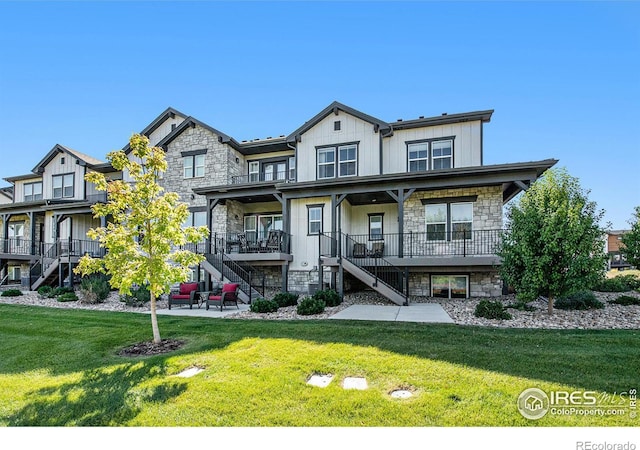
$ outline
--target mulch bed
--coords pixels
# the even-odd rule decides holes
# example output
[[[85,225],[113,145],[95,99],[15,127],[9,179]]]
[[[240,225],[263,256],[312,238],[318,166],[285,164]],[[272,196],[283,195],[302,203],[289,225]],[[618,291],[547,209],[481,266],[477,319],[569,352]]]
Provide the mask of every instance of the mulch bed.
[[[117,355],[130,357],[145,356],[161,354],[174,351],[182,347],[185,343],[185,341],[170,339],[164,339],[159,343],[157,344],[152,341],[140,342],[125,348],[119,351]]]

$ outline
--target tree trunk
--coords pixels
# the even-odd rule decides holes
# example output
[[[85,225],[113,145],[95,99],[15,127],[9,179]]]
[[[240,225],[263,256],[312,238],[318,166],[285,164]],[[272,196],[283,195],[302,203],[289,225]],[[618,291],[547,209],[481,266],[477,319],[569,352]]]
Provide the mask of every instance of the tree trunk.
[[[151,313],[151,318],[153,334],[153,341],[158,344],[161,343],[161,339],[158,324],[156,310],[156,300],[155,296],[153,292],[150,293]]]
[[[548,298],[548,314],[549,316],[553,315],[553,307],[554,299],[552,295],[551,294]]]

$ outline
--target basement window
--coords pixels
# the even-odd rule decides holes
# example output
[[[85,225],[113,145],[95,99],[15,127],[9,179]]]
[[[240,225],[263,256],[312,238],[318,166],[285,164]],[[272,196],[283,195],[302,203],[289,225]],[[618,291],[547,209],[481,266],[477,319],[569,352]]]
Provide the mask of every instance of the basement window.
[[[468,298],[468,291],[469,279],[468,275],[431,275],[431,296],[441,298]]]

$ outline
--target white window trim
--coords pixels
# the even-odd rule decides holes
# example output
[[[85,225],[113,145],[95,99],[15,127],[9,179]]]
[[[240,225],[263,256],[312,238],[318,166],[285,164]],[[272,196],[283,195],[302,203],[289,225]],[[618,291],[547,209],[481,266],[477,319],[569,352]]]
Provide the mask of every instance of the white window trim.
[[[318,205],[308,206],[307,211],[307,223],[308,221],[307,234],[310,235],[317,235],[323,233],[323,207]],[[311,220],[311,211],[316,209],[320,209],[320,218]],[[319,223],[319,228],[318,232],[311,232],[311,223]]]
[[[471,218],[470,222],[468,220],[460,221],[462,220],[455,221],[452,214],[450,218],[452,232],[451,241],[463,239],[454,239],[453,235],[455,233],[454,229],[453,224],[465,223],[471,223],[470,232],[470,236],[468,240],[473,240],[473,225],[474,221],[473,202],[457,202],[455,203],[451,203],[449,207],[449,214],[451,211],[451,207],[454,205],[471,205]]]
[[[434,169],[434,160],[450,159],[450,168],[454,168],[454,138],[446,138],[440,139],[438,138],[421,141],[411,142],[407,142],[407,165],[406,169],[408,173],[417,172],[422,172],[422,170],[416,171],[411,171],[410,164],[413,161],[422,161],[426,158],[410,158],[411,147],[419,145],[427,145],[426,170],[424,171],[439,170],[448,170],[446,169]],[[451,154],[446,156],[433,156],[433,145],[436,143],[441,143],[444,142],[449,142],[450,146]]]
[[[443,239],[427,239],[427,242],[444,242],[447,240],[448,230],[448,222],[449,209],[447,203],[439,203],[433,204],[425,205],[425,232],[428,238],[428,232],[429,234],[428,227],[430,225],[440,225],[444,224],[445,226],[444,235]],[[444,222],[429,222],[427,216],[427,209],[430,207],[443,206],[444,204],[446,211],[446,216]]]
[[[199,155],[194,155],[193,158],[194,161],[193,166],[194,166],[193,173],[193,178],[203,178],[205,175],[205,157],[204,153]],[[201,173],[199,174],[200,169]]]
[[[357,176],[358,172],[358,144],[349,144],[347,145],[342,145],[337,147],[336,154],[336,158],[338,166],[338,174],[337,174],[339,178]],[[340,155],[342,149],[348,149],[353,147],[355,150],[355,158],[351,159],[341,160]],[[350,163],[355,163],[355,174],[342,175],[342,164],[347,164]]]
[[[260,165],[259,161],[250,161],[248,164],[248,172],[249,182],[258,182],[260,178]]]
[[[67,198],[73,198],[75,193],[75,179],[74,174],[61,174],[57,175],[52,175],[52,195],[54,199]],[[71,184],[66,186],[65,182],[65,177],[71,177]],[[61,196],[55,196],[55,189],[61,189]],[[55,182],[58,178],[60,181],[60,187],[55,187]],[[71,195],[66,195],[67,188],[71,188]]]
[[[337,172],[336,167],[335,147],[327,147],[323,148],[319,148],[317,151],[318,158],[317,169],[317,179],[330,179],[335,178],[336,172]],[[320,166],[333,166],[333,174],[334,175],[330,176],[320,177]],[[333,153],[333,161],[329,162],[325,162],[321,163],[319,156],[321,152],[324,153]]]

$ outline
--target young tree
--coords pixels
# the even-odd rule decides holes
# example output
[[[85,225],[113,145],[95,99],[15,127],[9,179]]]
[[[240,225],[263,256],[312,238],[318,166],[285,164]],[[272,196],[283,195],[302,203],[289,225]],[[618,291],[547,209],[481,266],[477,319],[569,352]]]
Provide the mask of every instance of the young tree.
[[[111,286],[118,289],[123,294],[130,294],[133,285],[147,285],[151,295],[151,318],[154,343],[161,343],[156,311],[156,300],[161,294],[169,292],[170,284],[188,279],[190,267],[200,263],[204,257],[185,250],[175,250],[188,242],[195,243],[205,238],[208,232],[206,227],[181,228],[189,214],[187,204],[180,202],[177,193],[164,191],[158,183],[159,173],[166,171],[165,153],[161,148],[149,147],[149,139],[140,135],[133,135],[130,140],[132,160],[122,151],[111,152],[106,157],[116,170],[126,172],[131,176],[132,183],[119,180],[108,182],[103,174],[95,172],[87,173],[86,180],[95,184],[97,190],[106,191],[108,195],[106,203],[92,206],[94,217],[111,217],[107,226],[92,229],[86,234],[92,239],[98,240],[103,248],[107,249],[106,255],[100,259],[83,256],[74,272],[85,275],[98,272],[109,274]]]
[[[604,214],[603,210],[598,211],[595,202],[588,200],[588,192],[582,189],[577,178],[572,177],[563,169],[549,170],[526,191],[518,201],[507,209],[507,227],[497,254],[502,258],[501,275],[508,284],[514,288],[520,300],[527,302],[542,296],[548,297],[548,313],[552,315],[554,299],[594,285],[603,276],[607,257],[604,252],[603,229],[598,225]]]
[[[636,268],[640,269],[640,206],[635,206],[634,218],[629,222],[632,226],[630,232],[622,234],[622,244],[620,250],[626,261]]]

